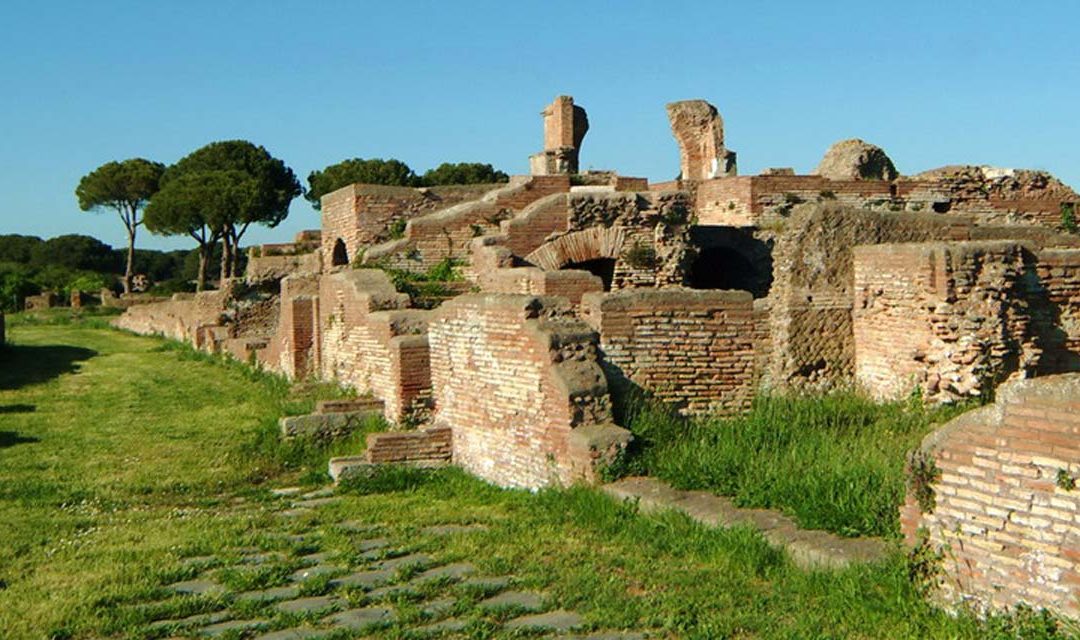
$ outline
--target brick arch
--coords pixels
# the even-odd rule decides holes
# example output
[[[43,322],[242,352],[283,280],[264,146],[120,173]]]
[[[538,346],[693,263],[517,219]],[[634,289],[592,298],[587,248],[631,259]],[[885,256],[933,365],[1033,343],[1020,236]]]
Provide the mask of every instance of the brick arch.
[[[559,270],[571,264],[584,263],[600,259],[617,259],[622,255],[625,236],[623,228],[593,227],[564,235],[542,245],[524,257],[527,262],[547,271]]]

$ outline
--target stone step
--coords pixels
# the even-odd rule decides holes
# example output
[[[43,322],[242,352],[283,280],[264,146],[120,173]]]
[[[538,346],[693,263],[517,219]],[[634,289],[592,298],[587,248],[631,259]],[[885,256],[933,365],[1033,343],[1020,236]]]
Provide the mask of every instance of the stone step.
[[[825,531],[800,529],[792,519],[774,510],[737,508],[730,499],[703,491],[683,491],[675,489],[659,479],[646,477],[630,477],[601,487],[602,491],[619,500],[635,500],[643,512],[680,511],[699,523],[711,526],[728,527],[739,525],[749,525],[758,529],[771,544],[784,548],[797,566],[808,569],[833,568],[845,567],[854,562],[873,562],[884,558],[890,550],[890,544],[882,538],[844,538]]]
[[[347,399],[321,400],[317,402],[315,413],[324,415],[335,413],[366,412],[370,412],[375,411],[382,414],[384,410],[384,401],[372,398],[352,398]]]

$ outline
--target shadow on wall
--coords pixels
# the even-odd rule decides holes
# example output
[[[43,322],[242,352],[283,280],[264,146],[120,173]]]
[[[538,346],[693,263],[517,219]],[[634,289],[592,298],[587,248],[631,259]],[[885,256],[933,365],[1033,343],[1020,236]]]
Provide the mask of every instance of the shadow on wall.
[[[9,345],[0,351],[0,390],[13,390],[25,386],[46,382],[65,374],[78,373],[79,363],[98,355],[96,351],[80,347],[60,345],[34,346]]]

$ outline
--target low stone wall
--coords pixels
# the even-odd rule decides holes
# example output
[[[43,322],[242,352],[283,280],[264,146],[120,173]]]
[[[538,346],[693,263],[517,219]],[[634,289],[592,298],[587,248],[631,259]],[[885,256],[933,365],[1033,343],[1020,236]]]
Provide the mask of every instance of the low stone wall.
[[[996,403],[964,414],[927,436],[911,461],[908,497],[901,511],[902,530],[909,544],[919,544],[922,535],[932,551],[940,552],[944,573],[939,595],[948,603],[970,603],[980,607],[1009,607],[1022,603],[1074,617],[1080,614],[1080,602],[1076,597],[1080,583],[1080,490],[1076,487],[1080,471],[1080,374],[1068,374],[1008,383],[998,389]]]
[[[321,271],[321,254],[317,251],[309,253],[282,255],[249,256],[244,276],[246,281],[250,283],[278,280],[291,274],[312,273],[317,273]]]
[[[326,275],[319,280],[319,357],[322,378],[339,382],[383,401],[387,418],[398,423],[413,412],[425,408],[430,394],[430,370],[426,330],[431,312],[406,308],[409,296],[397,292],[384,272],[372,269],[350,269]]]
[[[131,306],[121,315],[112,322],[113,326],[142,334],[156,334],[191,344],[198,348],[213,348],[213,344],[207,341],[208,331],[199,331],[205,327],[216,327],[220,325],[223,313],[227,310],[229,301],[233,297],[230,286],[220,290],[206,291],[194,294],[174,294],[172,298],[164,301]]]
[[[747,409],[752,398],[755,376],[755,347],[756,331],[752,295],[745,291],[696,290],[671,288],[656,290],[634,289],[607,294],[587,293],[582,302],[582,316],[600,335],[600,344],[611,378],[637,386],[674,405],[684,414],[732,413]]]
[[[588,326],[573,317],[566,300],[507,294],[469,294],[443,304],[430,326],[431,362],[436,425],[453,429],[454,461],[476,475],[502,486],[536,488],[553,484],[569,484],[579,480],[595,480],[597,467],[630,441],[628,432],[612,424],[610,400],[603,373],[597,362],[597,336]]]

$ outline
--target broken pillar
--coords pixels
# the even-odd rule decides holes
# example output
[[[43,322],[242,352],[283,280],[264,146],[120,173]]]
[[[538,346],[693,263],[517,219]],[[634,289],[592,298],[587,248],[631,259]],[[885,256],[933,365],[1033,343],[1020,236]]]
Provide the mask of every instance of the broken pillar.
[[[704,180],[719,177],[736,175],[736,153],[725,148],[723,120],[714,106],[703,100],[689,100],[669,103],[666,107],[674,136],[680,148],[681,168],[681,180]]]
[[[535,175],[547,175],[576,174],[579,169],[579,153],[581,144],[589,126],[586,111],[582,107],[574,105],[572,96],[559,96],[540,113],[544,119],[544,151],[530,156],[530,174]]]

